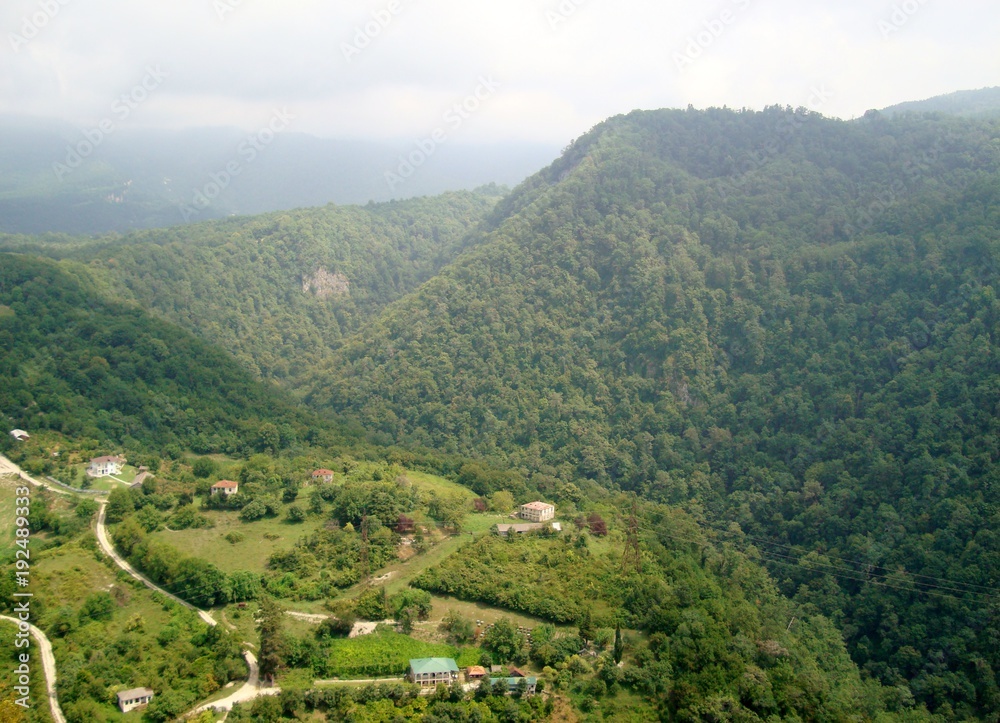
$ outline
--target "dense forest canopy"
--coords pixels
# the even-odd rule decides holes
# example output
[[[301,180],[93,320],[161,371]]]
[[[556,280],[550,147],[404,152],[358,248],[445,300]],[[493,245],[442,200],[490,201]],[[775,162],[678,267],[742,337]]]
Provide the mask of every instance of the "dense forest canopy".
[[[525,183],[497,208],[484,242],[343,345],[312,380],[310,402],[354,417],[389,438],[506,460],[543,480],[580,476],[699,511],[707,525],[734,522],[761,541],[785,592],[834,616],[843,626],[854,659],[888,684],[909,682],[918,698],[937,708],[997,709],[997,575],[1000,565],[996,493],[1000,398],[996,283],[1000,248],[1000,124],[936,117],[868,118],[848,124],[805,112],[773,108],[761,113],[663,111],[614,118],[575,143],[551,168]]]
[[[271,443],[278,448],[323,431],[332,434],[333,426],[296,407],[285,393],[256,381],[231,357],[176,326],[159,320],[138,307],[104,300],[86,275],[79,275],[48,260],[5,254],[0,255],[0,417],[5,421],[4,447],[11,442],[6,430],[16,427],[37,431],[54,430],[70,438],[85,439],[119,448],[238,453]]]
[[[0,330],[13,345],[4,362],[3,410],[14,423],[27,418],[63,430],[245,452],[236,439],[260,436],[263,408],[285,397],[250,383],[251,375],[278,380],[316,409],[371,431],[374,441],[478,458],[455,475],[480,495],[519,484],[563,505],[585,504],[593,489],[633,491],[654,503],[683,507],[704,533],[767,565],[780,591],[810,619],[829,619],[839,628],[856,665],[897,695],[898,705],[925,704],[944,719],[988,718],[1000,709],[1000,508],[1000,389],[998,271],[1000,264],[1000,122],[908,113],[842,122],[803,110],[773,107],[760,112],[723,110],[638,112],[609,120],[573,143],[557,161],[502,199],[482,194],[453,194],[399,204],[278,214],[98,240],[3,238],[1,248],[62,257],[61,264],[0,256]],[[171,390],[172,363],[182,361],[191,385],[206,392],[181,422],[149,415]],[[437,591],[475,582],[447,564],[423,581]],[[126,333],[118,345],[78,321],[107,309],[116,317],[91,322]],[[146,334],[179,340],[168,357],[140,353]],[[237,357],[240,365],[154,317],[172,321]],[[66,400],[79,400],[84,430],[67,425]],[[279,440],[298,434],[294,417],[265,436]],[[54,324],[31,312],[31,304],[52,305]],[[73,383],[96,364],[95,388]]]
[[[256,376],[292,380],[327,356],[329,349],[393,301],[410,292],[459,254],[478,221],[494,206],[500,189],[485,186],[481,191],[446,194],[440,197],[357,207],[326,207],[99,238],[90,241],[56,236],[47,239],[19,236],[0,237],[0,247],[85,262],[94,279],[113,297],[137,303],[235,355]]]

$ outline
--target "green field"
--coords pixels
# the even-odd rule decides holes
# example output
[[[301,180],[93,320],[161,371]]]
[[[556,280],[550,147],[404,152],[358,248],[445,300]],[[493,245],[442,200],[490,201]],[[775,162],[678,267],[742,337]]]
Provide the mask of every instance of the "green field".
[[[422,491],[435,493],[439,495],[448,495],[457,494],[469,500],[476,498],[476,494],[466,487],[438,476],[423,472],[415,471],[408,471],[403,475]]]
[[[312,516],[300,523],[286,523],[284,514],[288,505],[283,505],[279,516],[246,523],[241,521],[236,511],[203,510],[199,513],[209,518],[216,525],[211,528],[176,530],[163,529],[150,535],[152,540],[170,545],[182,555],[201,558],[213,563],[221,570],[228,572],[244,570],[264,573],[268,559],[275,551],[289,549],[302,537],[310,534],[320,528],[325,520]],[[227,541],[224,536],[231,531],[237,531],[244,535],[245,539],[234,544]]]
[[[387,630],[380,630],[373,634],[350,639],[332,641],[324,675],[330,678],[366,678],[396,675],[402,676],[408,671],[409,659],[431,657],[457,658],[460,652],[451,645],[427,643],[414,638]]]
[[[10,539],[15,527],[15,489],[19,484],[16,476],[0,476],[0,538],[4,543],[4,547],[7,547],[6,543]]]

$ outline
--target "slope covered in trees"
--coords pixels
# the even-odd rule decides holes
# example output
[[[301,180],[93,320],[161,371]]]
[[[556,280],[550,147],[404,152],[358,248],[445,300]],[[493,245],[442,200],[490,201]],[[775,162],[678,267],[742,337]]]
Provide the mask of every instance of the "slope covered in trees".
[[[757,543],[787,593],[827,613],[841,624],[854,660],[885,683],[903,686],[943,715],[983,714],[1000,709],[999,666],[1000,513],[997,509],[1000,303],[996,300],[1000,218],[1000,128],[995,122],[909,116],[847,123],[774,107],[760,113],[659,111],[612,119],[579,140],[552,166],[521,186],[493,211],[483,242],[342,346],[330,363],[312,377],[310,402],[349,415],[397,440],[506,460],[534,476],[533,484],[557,497],[577,475],[692,509],[708,526],[737,522]]]
[[[55,430],[73,438],[87,438],[133,449],[148,447],[237,453],[258,443],[278,447],[331,426],[296,408],[285,394],[255,380],[230,357],[179,328],[159,320],[135,306],[104,301],[87,276],[47,260],[0,253],[0,414],[6,429]],[[4,446],[11,443],[5,432]]]
[[[291,379],[326,357],[327,350],[391,302],[414,289],[460,253],[470,231],[497,201],[497,188],[486,188],[481,192],[452,193],[433,198],[358,207],[327,207],[133,233],[124,237],[104,237],[92,241],[62,237],[44,239],[16,236],[0,237],[0,248],[73,259],[85,263],[97,283],[112,297],[135,302],[235,355],[252,373],[266,378]]]

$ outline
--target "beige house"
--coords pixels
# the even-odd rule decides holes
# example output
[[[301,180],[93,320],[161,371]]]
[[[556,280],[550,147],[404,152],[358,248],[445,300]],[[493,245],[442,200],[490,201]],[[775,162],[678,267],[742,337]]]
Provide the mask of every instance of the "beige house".
[[[121,473],[126,459],[116,456],[102,456],[91,460],[87,472],[88,476],[97,478],[112,475],[116,475]]]
[[[213,495],[223,494],[227,497],[238,492],[239,486],[237,482],[228,480],[222,480],[214,484],[210,489],[210,494]]]
[[[118,705],[123,713],[127,713],[141,706],[146,706],[153,698],[155,693],[152,689],[146,688],[137,688],[117,693]]]
[[[539,501],[535,501],[520,506],[519,513],[520,517],[531,522],[540,523],[553,519],[555,515],[555,506],[551,504]]]

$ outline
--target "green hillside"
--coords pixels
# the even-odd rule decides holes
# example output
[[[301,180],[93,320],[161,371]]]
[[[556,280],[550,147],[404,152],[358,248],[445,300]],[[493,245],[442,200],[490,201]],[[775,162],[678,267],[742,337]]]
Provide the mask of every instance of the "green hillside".
[[[55,236],[47,239],[19,236],[0,237],[0,248],[72,259],[86,263],[96,282],[112,297],[134,302],[235,355],[254,375],[278,379],[294,378],[326,357],[329,349],[389,304],[412,290],[460,253],[469,233],[497,201],[496,188],[477,193],[453,193],[433,198],[358,207],[333,206],[133,233],[124,237],[110,236],[92,240]]]
[[[284,394],[255,380],[230,357],[175,326],[159,320],[134,305],[107,302],[96,290],[87,275],[72,265],[62,266],[52,261],[0,253],[0,413],[6,430],[17,426],[33,433],[51,429],[71,438],[84,438],[132,449],[192,449],[199,452],[239,452],[260,445],[279,447],[332,427],[295,408]],[[5,432],[4,446],[11,444]]]
[[[347,342],[312,379],[309,402],[348,415],[396,440],[507,461],[530,472],[534,484],[555,496],[578,476],[693,509],[712,526],[736,522],[754,537],[786,593],[829,614],[842,625],[851,653],[864,670],[890,685],[907,684],[914,695],[945,715],[981,714],[999,707],[996,603],[1000,576],[1000,516],[996,504],[999,423],[997,262],[1000,257],[1000,127],[997,123],[913,117],[847,123],[774,107],[760,113],[658,111],[611,119],[575,143],[555,164],[516,190],[492,215],[485,241]]]

